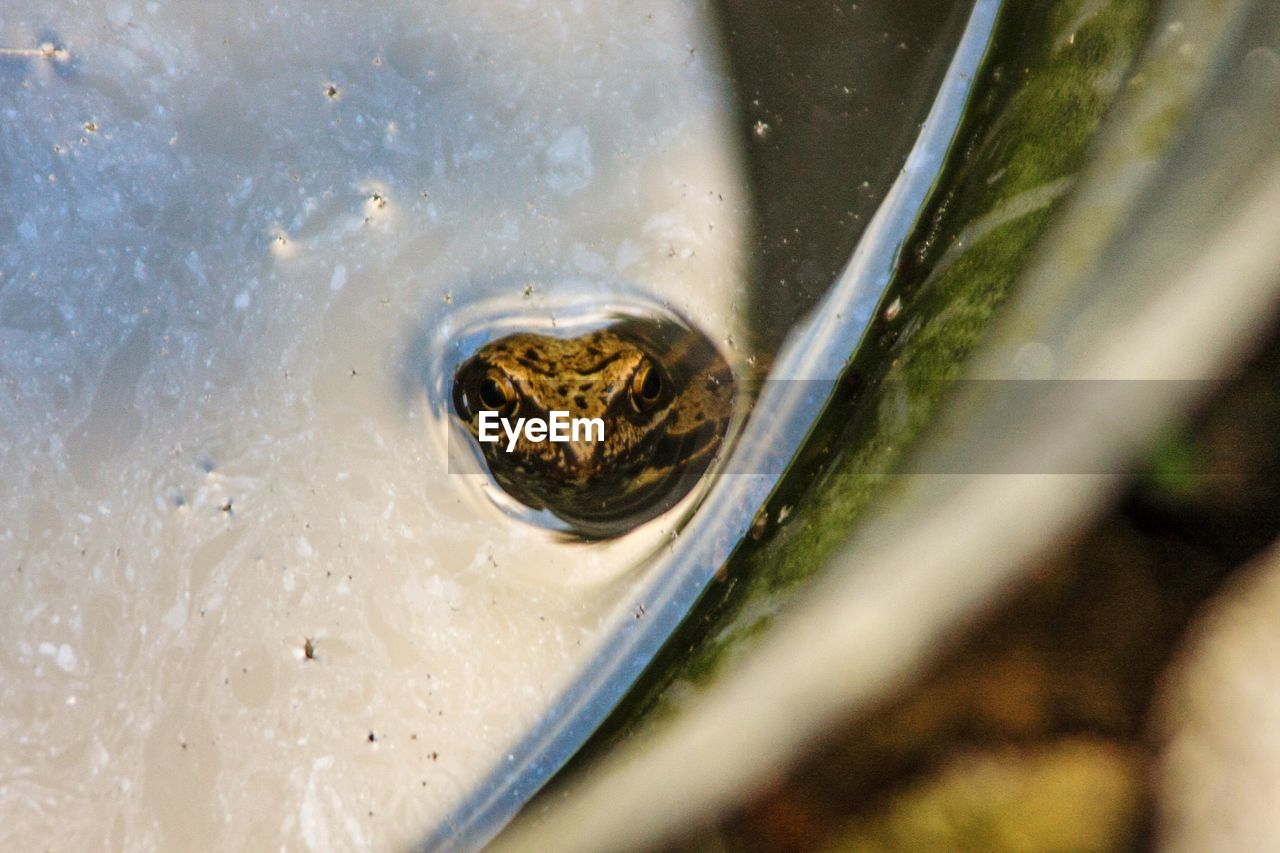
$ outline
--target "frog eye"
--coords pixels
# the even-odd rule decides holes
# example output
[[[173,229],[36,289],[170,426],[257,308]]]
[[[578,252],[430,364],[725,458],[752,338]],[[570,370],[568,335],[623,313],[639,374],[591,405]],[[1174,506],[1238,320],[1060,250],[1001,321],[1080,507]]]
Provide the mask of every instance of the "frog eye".
[[[515,408],[518,399],[516,390],[512,382],[505,372],[496,368],[490,368],[481,379],[477,386],[476,400],[484,410],[493,411],[503,415],[510,414]]]
[[[646,361],[635,372],[631,378],[629,389],[630,400],[637,411],[646,412],[652,409],[661,399],[665,386],[663,377],[659,369]]]

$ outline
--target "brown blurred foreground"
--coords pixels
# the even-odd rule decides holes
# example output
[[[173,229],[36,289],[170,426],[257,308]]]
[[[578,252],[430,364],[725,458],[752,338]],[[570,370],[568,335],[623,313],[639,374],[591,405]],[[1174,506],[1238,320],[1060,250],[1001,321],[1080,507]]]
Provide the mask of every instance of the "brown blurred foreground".
[[[1280,421],[1280,335],[1277,329],[1257,356],[1189,421],[1183,433],[1169,436],[1111,511],[1043,562],[1032,580],[976,630],[955,639],[955,647],[930,675],[869,716],[850,718],[769,790],[720,825],[682,843],[688,849],[855,850],[1133,850],[1152,846],[1154,803],[1151,780],[1156,751],[1151,735],[1150,714],[1163,676],[1189,625],[1225,580],[1271,543],[1280,529],[1280,442],[1272,438]]]

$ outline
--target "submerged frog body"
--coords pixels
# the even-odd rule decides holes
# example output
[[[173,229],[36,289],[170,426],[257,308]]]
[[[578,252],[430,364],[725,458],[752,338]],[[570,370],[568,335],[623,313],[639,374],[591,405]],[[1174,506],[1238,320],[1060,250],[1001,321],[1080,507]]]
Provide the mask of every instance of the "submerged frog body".
[[[493,412],[513,427],[520,418],[549,420],[551,411],[567,411],[570,418],[600,418],[604,437],[584,429],[573,442],[532,441],[522,432],[510,448],[507,434],[499,429],[500,441],[479,444],[492,476],[505,491],[531,508],[549,510],[586,539],[616,536],[664,512],[686,495],[709,465],[725,436],[733,406],[733,380],[729,367],[714,345],[698,332],[670,321],[629,320],[571,339],[521,332],[488,343],[456,370],[453,391],[454,409],[474,436],[479,436],[481,413]]]

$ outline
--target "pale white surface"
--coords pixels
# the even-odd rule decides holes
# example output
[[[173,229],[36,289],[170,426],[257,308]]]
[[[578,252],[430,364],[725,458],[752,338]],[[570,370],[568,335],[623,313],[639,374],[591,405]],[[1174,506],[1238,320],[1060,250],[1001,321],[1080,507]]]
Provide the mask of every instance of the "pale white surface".
[[[591,281],[602,297],[622,281],[669,302],[723,342],[733,331],[744,196],[725,126],[725,94],[702,22],[681,3],[379,4],[373,15],[342,3],[20,3],[0,7],[0,48],[64,44],[68,58],[0,56],[0,740],[0,849],[382,848],[417,839],[493,764],[564,683],[613,619],[631,618],[634,548],[565,546],[477,501],[469,479],[448,475],[417,373],[420,346],[457,307],[483,298],[535,316],[557,304],[556,281]]]
[[[1280,826],[1280,687],[1280,549],[1274,546],[1231,583],[1202,613],[1167,678],[1156,720],[1162,746],[1156,777],[1159,849],[1197,853],[1276,849]]]

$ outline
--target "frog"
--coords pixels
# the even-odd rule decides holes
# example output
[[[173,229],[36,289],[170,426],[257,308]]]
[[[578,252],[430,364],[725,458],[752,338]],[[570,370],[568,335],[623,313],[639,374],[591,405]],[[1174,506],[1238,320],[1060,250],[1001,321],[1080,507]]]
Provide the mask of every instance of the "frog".
[[[686,496],[713,463],[727,436],[736,398],[732,369],[715,345],[697,329],[666,319],[626,319],[569,338],[536,332],[516,332],[484,344],[454,371],[452,394],[454,411],[477,444],[492,479],[509,495],[533,510],[546,510],[564,523],[571,535],[586,539],[612,539],[668,511]],[[521,418],[549,419],[554,411],[567,412],[571,418],[600,419],[603,431],[583,430],[568,441],[532,441],[525,432],[512,440],[481,441],[482,417],[488,411],[514,425]]]

